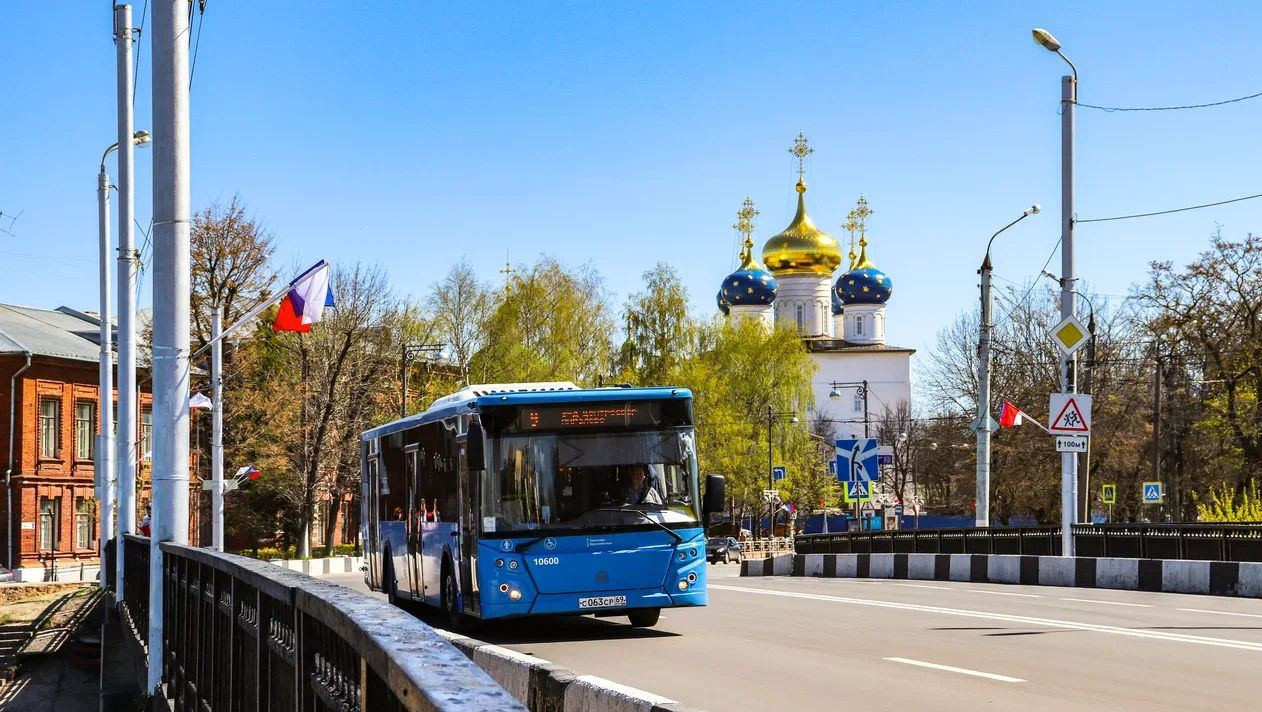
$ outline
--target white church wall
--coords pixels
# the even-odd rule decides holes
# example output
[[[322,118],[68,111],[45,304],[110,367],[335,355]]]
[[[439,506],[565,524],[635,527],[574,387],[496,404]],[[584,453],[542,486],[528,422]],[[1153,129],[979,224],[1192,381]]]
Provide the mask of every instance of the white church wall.
[[[810,275],[787,275],[777,277],[778,289],[774,303],[776,323],[798,331],[805,336],[812,337],[831,336],[831,298],[829,278]]]
[[[839,436],[862,437],[864,428],[862,402],[856,402],[856,388],[841,388],[842,398],[835,401],[830,399],[831,382],[859,382],[867,379],[869,388],[868,411],[871,430],[874,436],[876,424],[885,410],[896,408],[899,402],[911,403],[910,352],[896,351],[843,351],[839,352],[819,352],[810,354],[818,369],[813,378],[812,388],[815,399],[815,413],[810,414],[813,419],[817,413],[837,422],[833,424]]]

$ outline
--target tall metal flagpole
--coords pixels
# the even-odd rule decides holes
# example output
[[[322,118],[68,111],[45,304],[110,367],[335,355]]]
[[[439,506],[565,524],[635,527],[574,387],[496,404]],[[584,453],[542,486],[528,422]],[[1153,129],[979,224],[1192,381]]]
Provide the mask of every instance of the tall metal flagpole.
[[[1074,293],[1076,285],[1073,246],[1074,193],[1073,177],[1074,141],[1074,113],[1076,105],[1076,76],[1066,75],[1062,77],[1061,125],[1062,133],[1061,259],[1061,314],[1063,318],[1073,316],[1076,310]],[[1077,453],[1061,452],[1062,468],[1061,496],[1062,556],[1073,556],[1075,552],[1072,527],[1077,520]],[[1061,379],[1062,393],[1075,392],[1075,358],[1071,355],[1062,357]]]
[[[100,324],[99,385],[97,406],[99,423],[94,456],[94,475],[96,495],[100,511],[99,524],[99,582],[104,587],[105,578],[106,545],[113,531],[112,480],[113,415],[110,405],[113,395],[113,376],[110,292],[109,177],[106,171],[103,156],[98,175],[99,261],[99,320]]]
[[[212,487],[212,548],[218,551],[224,551],[223,437],[222,357],[222,341],[221,337],[223,312],[222,305],[215,303],[211,330],[212,342],[212,371],[211,375],[212,421],[211,449]]]
[[[135,533],[136,527],[137,411],[136,346],[135,312],[136,308],[136,279],[133,234],[134,174],[133,106],[131,99],[133,79],[131,5],[115,5],[114,32],[117,53],[118,179],[119,204],[118,224],[117,287],[118,295],[118,355],[117,359],[118,395],[117,449],[115,461],[117,500],[117,530],[120,535],[116,545],[115,600],[122,600],[125,576],[121,534]]]
[[[153,516],[151,540],[148,645],[148,690],[156,693],[161,682],[165,655],[163,559],[160,542],[188,543],[190,289],[189,96],[187,0],[155,0],[152,30],[152,89],[154,150],[153,167],[154,256],[153,261],[153,344]]]

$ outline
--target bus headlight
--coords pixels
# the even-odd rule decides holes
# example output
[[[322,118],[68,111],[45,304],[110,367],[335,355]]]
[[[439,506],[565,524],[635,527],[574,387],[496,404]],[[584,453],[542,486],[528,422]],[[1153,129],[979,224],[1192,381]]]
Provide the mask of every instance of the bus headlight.
[[[514,570],[518,569],[518,562],[514,560],[509,562],[509,569]]]
[[[697,576],[695,572],[690,572],[687,576],[687,580],[689,584],[695,584],[696,580],[697,580]]]
[[[520,599],[521,595],[520,591],[516,589],[512,589],[509,593],[510,599],[515,601]]]
[[[682,562],[683,561],[685,561],[686,557],[685,552],[679,550],[678,555],[678,560]]]
[[[697,556],[697,550],[694,548],[690,550],[689,554],[692,558]]]
[[[509,585],[506,583],[502,583],[499,587],[499,591],[502,593],[507,593],[509,590]]]
[[[687,590],[689,586],[689,582],[685,579],[681,579],[678,583],[678,587],[681,592]]]
[[[505,566],[504,565],[504,560],[501,558],[497,559],[496,558],[495,564],[497,568]]]

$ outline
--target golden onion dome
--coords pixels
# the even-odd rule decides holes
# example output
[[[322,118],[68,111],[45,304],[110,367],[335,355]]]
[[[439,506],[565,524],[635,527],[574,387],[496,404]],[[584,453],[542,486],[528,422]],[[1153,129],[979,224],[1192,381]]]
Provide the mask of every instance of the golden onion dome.
[[[797,211],[791,223],[785,230],[769,239],[763,249],[763,262],[772,273],[778,276],[793,275],[815,275],[830,276],[841,262],[842,256],[838,242],[830,235],[817,228],[807,214],[804,201],[805,183],[800,179],[796,186],[798,197]]]

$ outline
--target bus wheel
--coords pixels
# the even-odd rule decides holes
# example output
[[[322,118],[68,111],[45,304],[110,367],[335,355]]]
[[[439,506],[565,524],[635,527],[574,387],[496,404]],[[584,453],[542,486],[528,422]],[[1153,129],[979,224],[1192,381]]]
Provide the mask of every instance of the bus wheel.
[[[457,608],[457,594],[455,580],[451,567],[444,566],[442,582],[442,606],[447,618],[449,629],[453,631],[463,630],[466,626],[466,618]]]
[[[660,608],[647,608],[630,611],[629,616],[630,622],[633,627],[651,627],[657,624],[660,617]]]

